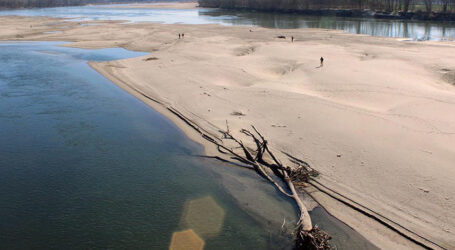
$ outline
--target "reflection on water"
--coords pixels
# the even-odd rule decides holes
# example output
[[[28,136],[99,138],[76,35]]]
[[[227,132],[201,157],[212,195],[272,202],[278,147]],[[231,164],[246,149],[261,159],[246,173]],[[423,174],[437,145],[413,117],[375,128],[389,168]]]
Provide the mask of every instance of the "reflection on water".
[[[284,29],[297,28],[318,28],[343,30],[350,33],[389,37],[403,37],[410,38],[414,40],[455,40],[455,22],[436,22],[420,21],[392,20],[365,18],[348,18],[329,16],[308,16],[295,14],[273,13],[222,10],[218,9],[158,9],[136,8],[113,8],[112,5],[100,5],[98,6],[85,6],[32,9],[6,10],[0,11],[0,15],[41,16],[47,16],[63,18],[71,18],[76,21],[83,20],[123,20],[133,22],[140,22],[147,21],[151,22],[170,23],[203,24],[215,23],[227,25],[250,25],[271,28],[280,28]]]
[[[196,233],[205,239],[212,237],[217,236],[221,230],[223,222],[225,216],[225,212],[216,202],[211,196],[206,196],[204,197],[187,201],[184,207],[184,211],[182,215],[182,219],[181,221],[182,227],[187,228],[193,229]]]
[[[202,250],[204,247],[205,242],[191,229],[187,230],[173,233],[170,246],[169,249],[172,250]]]
[[[180,224],[182,228],[188,228],[187,230],[176,232],[173,234],[170,245],[170,250],[188,249],[192,249],[196,250],[203,249],[205,243],[203,239],[207,239],[218,236],[222,228],[225,215],[224,209],[218,205],[216,201],[210,196],[205,196],[200,198],[189,200],[185,203]]]
[[[347,18],[332,16],[310,16],[294,14],[257,12],[242,11],[216,10],[201,10],[200,14],[204,16],[209,16],[226,24],[237,25],[250,25],[271,28],[287,29],[304,28],[317,28],[343,30],[349,33],[388,37],[404,37],[416,40],[454,40],[455,36],[455,22],[436,22],[420,21],[398,20],[363,18]]]

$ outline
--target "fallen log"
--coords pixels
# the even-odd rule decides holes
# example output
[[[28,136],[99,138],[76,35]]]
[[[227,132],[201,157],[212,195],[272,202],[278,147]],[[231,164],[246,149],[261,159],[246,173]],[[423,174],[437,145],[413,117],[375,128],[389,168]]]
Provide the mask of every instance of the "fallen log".
[[[219,152],[230,157],[231,160],[227,160],[217,156],[212,158],[224,161],[230,161],[235,160],[243,164],[237,165],[246,167],[255,170],[257,174],[275,186],[278,191],[284,195],[294,200],[299,210],[299,219],[296,225],[295,240],[295,249],[304,249],[319,250],[330,249],[329,241],[331,237],[317,227],[313,227],[312,221],[310,216],[293,183],[307,183],[311,176],[316,176],[318,172],[304,164],[297,164],[298,168],[291,168],[282,164],[270,149],[267,141],[261,133],[252,125],[254,133],[244,129],[240,130],[241,133],[252,139],[256,147],[255,149],[247,148],[244,143],[236,138],[232,135],[226,122],[227,127],[226,131],[221,130],[219,131],[222,135],[222,141],[220,142],[209,137],[206,139],[217,146]],[[235,149],[227,146],[223,143],[223,140],[228,140],[233,142],[237,146]],[[282,180],[285,186],[280,185],[275,179],[271,177],[271,173]],[[285,191],[286,187],[289,191]]]

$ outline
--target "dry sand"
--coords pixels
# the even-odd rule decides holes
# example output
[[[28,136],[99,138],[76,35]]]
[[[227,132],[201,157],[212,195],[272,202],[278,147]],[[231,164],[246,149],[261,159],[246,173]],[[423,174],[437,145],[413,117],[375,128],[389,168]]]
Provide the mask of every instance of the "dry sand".
[[[322,174],[318,181],[329,187],[445,248],[455,249],[455,44],[439,42],[408,42],[392,39],[346,34],[338,31],[313,29],[279,30],[247,27],[227,27],[216,25],[121,24],[114,22],[100,22],[98,26],[64,25],[59,20],[44,18],[0,17],[0,40],[55,40],[73,41],[69,46],[88,48],[117,47],[152,52],[148,56],[111,62],[91,63],[92,67],[123,88],[154,107],[174,121],[195,140],[202,141],[193,131],[162,107],[144,97],[146,95],[178,110],[203,128],[214,133],[220,128],[224,129],[227,119],[232,132],[254,125],[269,139],[275,150],[283,150],[307,161]],[[418,248],[414,244],[381,225],[321,193],[310,188],[313,196],[333,214],[361,233],[379,247],[385,249]],[[320,55],[325,57],[324,67],[318,67]],[[185,38],[178,40],[178,32],[185,32]],[[42,34],[51,30],[62,30],[55,34]],[[286,35],[288,39],[276,39],[276,35]],[[293,43],[288,40],[291,34],[297,40]],[[405,230],[401,230],[412,237],[418,238]],[[31,23],[35,23],[33,28],[25,28]],[[214,151],[207,147],[208,155]]]

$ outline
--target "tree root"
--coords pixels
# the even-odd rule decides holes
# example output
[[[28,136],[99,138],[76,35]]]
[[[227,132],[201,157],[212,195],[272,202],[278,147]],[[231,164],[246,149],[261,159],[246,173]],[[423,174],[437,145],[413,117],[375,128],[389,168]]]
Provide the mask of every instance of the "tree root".
[[[313,250],[320,250],[331,249],[331,247],[328,243],[330,239],[330,236],[329,236],[323,231],[316,226],[311,230],[310,231],[300,230],[299,230],[296,241],[296,249]]]

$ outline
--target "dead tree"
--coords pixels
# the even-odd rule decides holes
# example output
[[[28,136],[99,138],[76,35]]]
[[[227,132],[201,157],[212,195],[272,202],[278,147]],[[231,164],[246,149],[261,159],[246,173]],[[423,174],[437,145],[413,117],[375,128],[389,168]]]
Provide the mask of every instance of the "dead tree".
[[[267,141],[256,128],[252,126],[254,132],[244,129],[240,130],[241,133],[252,139],[255,145],[255,149],[248,148],[244,143],[233,136],[230,132],[228,125],[226,131],[218,131],[223,135],[222,140],[228,140],[235,143],[236,148],[231,148],[216,140],[208,136],[204,136],[204,138],[215,144],[218,148],[219,152],[229,157],[231,161],[237,161],[247,168],[255,170],[259,175],[276,187],[276,189],[284,195],[294,200],[299,210],[299,219],[296,226],[296,249],[313,249],[317,250],[330,249],[328,242],[330,238],[326,233],[313,225],[307,209],[303,203],[295,187],[293,182],[308,182],[311,176],[315,177],[318,173],[307,165],[300,165],[299,163],[297,168],[292,168],[283,165],[270,149]],[[285,183],[285,188],[272,178],[271,174],[279,178]],[[227,160],[220,157],[215,158],[225,161]]]

